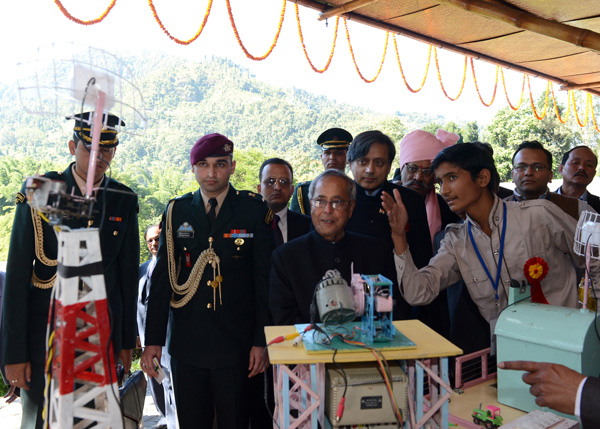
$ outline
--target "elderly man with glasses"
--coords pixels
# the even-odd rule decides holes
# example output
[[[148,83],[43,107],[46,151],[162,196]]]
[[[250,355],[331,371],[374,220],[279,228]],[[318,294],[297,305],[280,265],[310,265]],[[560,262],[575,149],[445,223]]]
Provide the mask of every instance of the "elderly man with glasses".
[[[311,321],[310,309],[315,287],[328,270],[337,269],[348,283],[351,284],[351,272],[363,274],[381,274],[394,282],[394,297],[396,301],[395,316],[402,315],[408,317],[409,308],[399,294],[397,288],[393,254],[387,243],[376,238],[353,233],[346,230],[346,226],[353,212],[356,201],[356,186],[353,180],[339,170],[331,169],[320,174],[310,185],[309,193],[313,231],[278,248],[273,252],[270,279],[269,307],[275,324],[280,325],[307,323]]]
[[[515,184],[515,188],[512,196],[505,198],[505,201],[520,201],[540,199],[546,199],[560,207],[566,213],[577,220],[582,211],[586,211],[595,212],[595,210],[584,201],[562,195],[549,191],[548,184],[551,183],[553,177],[552,164],[552,155],[539,141],[525,141],[518,146],[512,158],[513,166],[512,177]]]

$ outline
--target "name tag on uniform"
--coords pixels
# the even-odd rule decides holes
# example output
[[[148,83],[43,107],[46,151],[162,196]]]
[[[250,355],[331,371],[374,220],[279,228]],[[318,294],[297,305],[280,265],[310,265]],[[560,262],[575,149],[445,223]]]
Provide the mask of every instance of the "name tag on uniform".
[[[185,222],[181,225],[180,225],[176,232],[177,234],[177,238],[194,238],[194,234],[195,230],[194,229],[188,222]]]

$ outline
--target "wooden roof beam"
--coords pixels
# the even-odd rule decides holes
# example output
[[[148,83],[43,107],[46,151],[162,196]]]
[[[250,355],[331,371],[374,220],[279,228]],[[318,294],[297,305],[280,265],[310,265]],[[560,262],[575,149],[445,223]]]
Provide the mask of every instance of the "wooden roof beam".
[[[459,54],[464,55],[515,71],[527,74],[533,77],[541,78],[558,84],[568,86],[573,84],[573,83],[547,74],[511,63],[451,44],[401,27],[389,24],[355,13],[347,13],[346,18],[353,21],[379,29],[397,34]],[[312,0],[288,0],[289,2],[294,3],[322,12],[328,9],[327,5],[320,1]],[[600,90],[592,89],[583,89],[588,92],[600,97]]]
[[[530,13],[513,7],[484,0],[433,0],[437,3],[461,9],[471,13],[485,17],[511,25],[517,28],[532,32],[598,52],[600,52],[600,34],[589,30],[576,27],[539,17]]]
[[[576,84],[564,85],[560,86],[560,90],[579,90],[592,88],[596,88],[600,87],[600,81],[596,82],[592,82],[581,84]]]
[[[354,0],[339,6],[335,7],[327,10],[321,13],[318,19],[319,21],[323,21],[333,16],[335,16],[350,12],[354,10],[366,6],[379,0]]]

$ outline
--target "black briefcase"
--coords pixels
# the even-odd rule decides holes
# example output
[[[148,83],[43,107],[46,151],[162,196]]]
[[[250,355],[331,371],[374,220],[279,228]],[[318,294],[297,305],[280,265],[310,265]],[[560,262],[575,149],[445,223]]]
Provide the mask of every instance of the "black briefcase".
[[[146,393],[147,382],[145,377],[143,371],[139,370],[133,373],[124,381],[123,385],[119,388],[122,414],[124,419],[124,429],[135,429],[142,426],[144,404]]]

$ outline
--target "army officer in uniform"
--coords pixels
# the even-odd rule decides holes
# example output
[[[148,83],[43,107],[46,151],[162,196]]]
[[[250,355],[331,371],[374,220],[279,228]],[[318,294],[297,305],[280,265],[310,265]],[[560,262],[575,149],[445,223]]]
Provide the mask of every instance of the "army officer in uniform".
[[[347,155],[348,149],[353,139],[352,135],[347,131],[341,128],[330,128],[318,136],[317,143],[322,148],[321,161],[325,170],[334,169],[344,171],[347,163]],[[298,183],[293,193],[290,205],[290,210],[306,215],[310,216],[311,206],[308,195],[310,185],[312,181]]]
[[[21,428],[42,428],[42,410],[44,403],[44,373],[46,328],[52,290],[56,277],[57,255],[57,237],[51,226],[47,223],[26,203],[24,186],[18,195],[8,257],[3,317],[4,357],[7,378],[11,384],[21,388],[23,414]],[[99,153],[94,180],[97,213],[90,219],[62,218],[62,224],[72,229],[91,227],[98,227],[106,292],[112,319],[112,334],[113,350],[124,364],[127,373],[131,364],[131,353],[136,344],[136,307],[139,246],[137,210],[137,196],[129,188],[105,175],[119,142],[116,127],[126,125],[115,115],[103,115],[103,129],[100,136]],[[75,119],[74,134],[68,144],[70,153],[75,156],[75,162],[62,172],[47,172],[43,177],[66,182],[66,193],[81,196],[85,193],[88,165],[90,153],[92,113],[83,113],[66,119]]]
[[[172,310],[169,348],[180,429],[211,427],[216,411],[219,428],[248,428],[247,380],[264,371],[263,352],[265,345],[264,327],[268,320],[267,295],[271,253],[274,246],[270,228],[272,213],[259,195],[234,189],[228,181],[235,169],[233,157],[233,143],[221,134],[209,134],[199,139],[191,150],[190,159],[193,171],[200,186],[198,190],[170,201],[164,216],[157,261],[151,280],[146,329],[146,346],[142,358],[142,368],[149,376],[157,376],[152,359],[160,360],[161,348],[165,343],[169,306]]]

